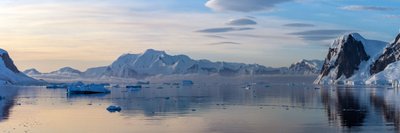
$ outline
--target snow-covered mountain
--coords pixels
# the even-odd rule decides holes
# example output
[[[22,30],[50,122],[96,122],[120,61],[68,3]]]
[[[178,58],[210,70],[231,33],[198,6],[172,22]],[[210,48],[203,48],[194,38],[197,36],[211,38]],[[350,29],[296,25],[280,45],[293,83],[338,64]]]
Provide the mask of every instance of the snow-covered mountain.
[[[140,54],[125,54],[121,56],[109,66],[93,68],[89,69],[82,74],[86,77],[110,77],[133,78],[140,78],[149,76],[160,75],[187,74],[217,74],[225,76],[240,75],[248,75],[252,74],[256,75],[265,74],[280,74],[282,69],[267,67],[256,64],[233,63],[225,62],[212,62],[208,60],[195,60],[185,55],[170,55],[163,51],[159,51],[151,49],[147,49],[144,53]]]
[[[379,57],[371,66],[370,73],[373,75],[370,79],[365,82],[368,84],[384,84],[396,82],[399,83],[400,79],[400,33],[391,44],[386,47],[384,51]]]
[[[60,69],[49,73],[49,74],[64,75],[80,75],[82,72],[76,69],[69,67],[62,67],[64,68],[60,68]]]
[[[376,63],[376,59],[378,62],[384,50],[388,43],[380,41],[374,40],[369,40],[364,38],[360,35],[356,33],[352,33],[338,38],[330,45],[329,51],[324,63],[321,73],[314,83],[319,84],[365,84],[367,80],[377,73],[370,71],[375,69],[374,66],[378,66],[383,63]]]
[[[35,69],[29,69],[24,71],[25,74],[36,79],[41,79],[54,82],[59,82],[73,80],[71,79],[79,80],[80,77],[81,79],[82,73],[82,72],[76,69],[69,67],[65,67],[58,69],[58,70],[47,73],[43,73],[39,72]]]
[[[36,80],[25,75],[24,73],[20,72],[9,55],[8,52],[2,49],[0,49],[0,84],[15,84],[26,85],[37,84],[41,82],[37,80]]]
[[[383,54],[381,54],[377,60],[372,64],[370,72],[371,74],[375,74],[380,72],[384,70],[388,65],[392,63],[400,60],[400,34],[399,34],[394,41],[394,42],[389,45],[388,45]]]
[[[22,72],[25,74],[28,75],[41,75],[42,73],[37,70],[33,68],[32,69],[28,69]]]
[[[310,75],[315,74],[319,74],[321,70],[324,63],[324,61],[320,60],[306,60],[304,59],[292,64],[291,65],[288,69],[289,69],[289,73],[292,74]]]

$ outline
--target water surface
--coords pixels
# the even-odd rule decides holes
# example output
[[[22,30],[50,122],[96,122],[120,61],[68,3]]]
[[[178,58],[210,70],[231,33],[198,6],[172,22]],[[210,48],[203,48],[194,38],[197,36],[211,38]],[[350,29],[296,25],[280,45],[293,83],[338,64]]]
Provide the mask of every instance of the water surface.
[[[294,133],[347,132],[398,132],[400,123],[399,106],[399,93],[396,89],[359,87],[355,88],[337,87],[316,87],[310,84],[315,77],[308,77],[294,76],[290,77],[280,76],[272,76],[247,79],[240,78],[234,79],[227,78],[195,81],[194,86],[182,86],[164,85],[161,81],[141,90],[128,90],[124,88],[112,88],[112,94],[78,95],[67,95],[65,89],[47,89],[43,87],[30,87],[4,86],[0,87],[0,132],[33,132],[38,133],[55,132],[59,133],[88,132],[107,133],[111,132],[118,133],[144,132],[149,133],[167,132],[178,133],[251,133],[280,132]],[[117,105],[122,107],[122,112],[110,113],[105,109],[110,105]],[[248,89],[244,87],[250,82],[258,83]]]

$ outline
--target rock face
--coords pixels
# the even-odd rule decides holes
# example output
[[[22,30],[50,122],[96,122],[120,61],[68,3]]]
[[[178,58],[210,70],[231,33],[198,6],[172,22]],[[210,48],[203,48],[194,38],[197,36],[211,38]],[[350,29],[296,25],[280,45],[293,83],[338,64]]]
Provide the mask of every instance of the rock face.
[[[7,52],[3,52],[0,56],[2,58],[3,62],[7,68],[15,73],[20,73],[20,72],[13,62],[8,53]]]
[[[333,84],[338,82],[336,81],[351,80],[364,80],[370,76],[369,72],[370,66],[376,57],[380,54],[387,43],[379,41],[372,40],[368,40],[364,38],[360,35],[356,33],[345,35],[335,40],[330,47],[328,54],[324,62],[321,72],[319,76],[314,83],[319,84]]]
[[[91,68],[81,74],[87,77],[103,77],[105,76],[110,77],[133,78],[141,78],[149,76],[160,75],[187,74],[217,74],[225,76],[242,75],[248,75],[252,74],[256,75],[263,74],[281,74],[281,69],[266,67],[261,65],[255,64],[232,63],[226,62],[212,62],[208,60],[194,60],[189,57],[185,55],[169,55],[163,51],[159,51],[151,49],[147,49],[144,53],[140,54],[125,54],[121,56],[109,66],[93,68]]]
[[[370,71],[371,75],[376,74],[382,71],[390,64],[400,60],[400,33],[396,38],[394,42],[389,45],[385,50],[383,54],[379,56],[379,58],[371,65],[371,69]]]
[[[27,85],[36,84],[40,84],[41,82],[27,76],[23,73],[21,73],[15,65],[13,61],[9,55],[8,52],[2,49],[0,49],[0,84],[20,84]]]
[[[336,68],[338,70],[335,78],[337,79],[341,77],[343,75],[347,78],[348,78],[353,75],[355,71],[359,69],[359,66],[362,61],[367,61],[370,57],[366,52],[363,44],[360,40],[356,40],[353,36],[354,36],[354,34],[350,34],[341,39],[334,43],[333,47],[330,48],[326,59],[321,72],[322,76],[327,76],[331,70],[331,69]],[[332,63],[332,59],[336,59],[333,64]]]
[[[310,75],[315,74],[319,74],[322,68],[324,61],[320,60],[304,60],[304,59],[292,64],[289,68],[289,73],[292,74]]]

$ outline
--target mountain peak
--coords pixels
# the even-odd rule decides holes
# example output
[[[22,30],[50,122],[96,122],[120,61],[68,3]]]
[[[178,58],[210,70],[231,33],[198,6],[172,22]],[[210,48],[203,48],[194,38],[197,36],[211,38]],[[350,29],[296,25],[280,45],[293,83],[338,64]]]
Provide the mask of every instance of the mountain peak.
[[[349,42],[359,41],[361,42],[365,41],[365,38],[363,37],[358,33],[348,33],[350,34],[346,34],[339,37],[330,45],[330,48],[338,48],[345,44]]]
[[[25,74],[30,75],[37,75],[41,74],[39,71],[33,68],[29,69],[26,70],[22,72]]]
[[[64,67],[62,68],[61,68],[58,70],[50,73],[74,73],[78,74],[82,73],[78,70],[71,67]]]
[[[142,54],[145,55],[149,55],[147,54],[154,55],[159,55],[166,54],[165,51],[163,51],[152,49],[148,49]]]
[[[365,40],[364,36],[363,38],[359,33],[351,33],[347,35],[349,39],[351,37],[355,39],[356,40],[360,40],[358,41],[363,40]]]

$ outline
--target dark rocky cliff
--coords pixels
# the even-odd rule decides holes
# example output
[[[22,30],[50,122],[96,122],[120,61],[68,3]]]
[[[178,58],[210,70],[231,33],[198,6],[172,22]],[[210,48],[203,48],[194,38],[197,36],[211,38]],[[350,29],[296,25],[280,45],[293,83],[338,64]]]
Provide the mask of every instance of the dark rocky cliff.
[[[343,75],[347,78],[351,77],[354,73],[355,71],[359,69],[359,67],[358,67],[362,61],[366,61],[370,58],[365,51],[363,43],[360,41],[355,39],[352,34],[351,34],[339,42],[336,43],[339,43],[337,47],[330,48],[322,69],[321,72],[322,77],[328,75],[331,70],[337,67],[338,69],[337,75],[336,79],[340,78]],[[331,64],[334,57],[337,57],[333,64]]]
[[[394,42],[387,47],[382,55],[371,65],[370,74],[372,75],[378,73],[382,71],[390,64],[399,60],[400,60],[400,33],[396,38]]]

